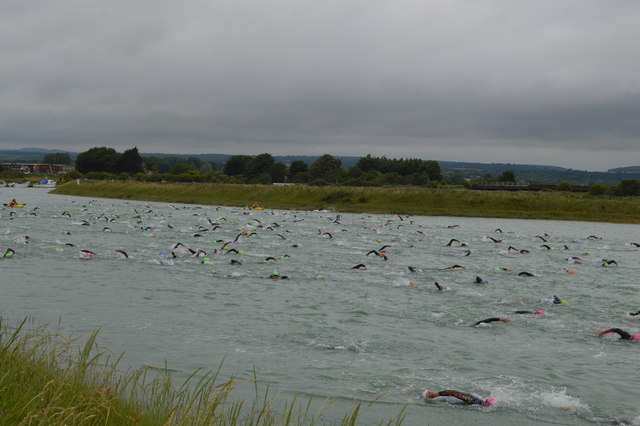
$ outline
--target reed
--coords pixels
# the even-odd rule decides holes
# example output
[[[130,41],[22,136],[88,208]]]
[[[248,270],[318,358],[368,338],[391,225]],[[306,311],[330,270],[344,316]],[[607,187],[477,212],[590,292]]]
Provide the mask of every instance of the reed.
[[[315,413],[310,413],[311,399],[305,404],[296,397],[290,402],[276,400],[278,395],[270,396],[268,389],[261,395],[254,372],[252,380],[221,379],[220,369],[202,374],[195,372],[180,386],[175,386],[165,369],[145,368],[125,372],[118,367],[121,357],[112,360],[109,353],[96,345],[97,330],[90,334],[83,345],[76,339],[67,339],[56,333],[48,333],[45,326],[37,325],[29,317],[16,326],[10,326],[0,318],[0,424],[7,425],[29,424],[108,425],[136,424],[143,425],[202,425],[225,424],[270,425],[322,424],[324,420],[323,409]],[[255,386],[255,399],[249,402],[232,398],[233,389],[250,381]],[[334,424],[353,425],[361,409],[360,404],[354,404],[353,408]],[[405,416],[406,407],[383,424],[401,424]]]
[[[585,193],[481,191],[461,189],[359,187],[327,186],[323,187],[194,183],[155,183],[128,181],[84,181],[79,185],[70,181],[51,192],[58,194],[180,203],[191,203],[242,207],[259,204],[267,208],[298,210],[312,210],[322,206],[333,211],[441,216],[486,217],[532,219],[571,220],[622,223],[640,223],[640,197],[593,196]]]

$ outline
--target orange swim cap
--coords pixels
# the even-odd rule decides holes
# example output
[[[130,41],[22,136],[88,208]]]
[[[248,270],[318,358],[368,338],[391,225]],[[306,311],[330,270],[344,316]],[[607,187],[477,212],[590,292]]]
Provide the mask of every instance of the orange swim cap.
[[[572,269],[571,269],[566,272],[569,274],[574,274],[575,271]]]

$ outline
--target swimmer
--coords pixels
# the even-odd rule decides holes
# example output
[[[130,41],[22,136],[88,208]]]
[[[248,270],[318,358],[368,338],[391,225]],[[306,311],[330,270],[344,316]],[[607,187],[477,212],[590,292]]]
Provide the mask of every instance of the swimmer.
[[[4,252],[3,258],[12,258],[15,253],[15,250],[11,248],[8,248],[5,253]]]
[[[436,398],[441,396],[450,397],[454,397],[463,402],[469,405],[480,405],[484,407],[487,407],[492,405],[494,401],[494,398],[488,398],[485,400],[471,394],[465,393],[460,392],[455,390],[443,390],[438,392],[426,390],[423,394],[424,397],[430,399]]]
[[[509,246],[507,250],[510,254],[519,252],[520,251],[516,248],[512,246]]]
[[[592,240],[601,240],[604,238],[593,235],[591,235],[587,237],[587,239]]]
[[[363,264],[359,264],[355,266],[350,269],[362,269],[366,270],[369,268],[365,265]]]
[[[80,254],[82,258],[87,260],[91,260],[95,254],[95,253],[89,250],[86,250],[82,249]]]
[[[497,239],[492,237],[486,237],[495,243],[501,243],[502,241],[501,239]]]
[[[417,271],[416,267],[412,266],[408,266],[409,271],[413,273],[417,272]]]
[[[565,243],[564,248],[564,250],[570,250],[570,249]]]
[[[601,337],[607,334],[611,333],[615,333],[619,335],[620,337],[619,341],[620,340],[640,340],[640,334],[635,334],[631,335],[631,334],[625,331],[618,328],[612,328],[610,329],[604,330],[598,333],[598,337]]]
[[[227,255],[228,253],[232,253],[239,254],[239,251],[238,250],[234,248],[231,248],[226,251]]]
[[[453,238],[445,245],[448,246],[452,246],[454,242],[459,243],[460,243],[460,241],[454,238]]]
[[[553,304],[567,304],[567,302],[560,299],[558,296],[554,295],[553,298]]]
[[[539,238],[541,241],[546,243],[549,242],[547,239],[539,235],[537,235],[533,238]]]
[[[471,252],[472,251],[468,249],[465,251],[465,255],[463,256],[470,256]]]
[[[638,312],[629,312],[629,315],[632,316],[636,316],[640,315],[640,311],[636,311]]]
[[[230,264],[235,265],[242,265],[242,263],[240,261],[233,259],[230,262]]]
[[[636,247],[640,247],[640,244],[634,242],[630,242],[629,245],[632,245]]]
[[[547,250],[551,250],[551,247],[550,246],[546,244],[543,244],[539,246],[542,248],[546,248]]]
[[[583,264],[584,262],[581,258],[573,256],[568,258],[565,260],[571,263],[578,264]]]
[[[520,310],[516,310],[518,311],[514,311],[513,314],[531,314],[542,315],[546,314],[546,312],[542,310],[532,311]]]
[[[442,285],[437,282],[434,282],[434,284],[438,289],[440,291],[444,291],[445,289]]]
[[[455,264],[447,268],[444,268],[450,270],[461,269],[466,269],[465,267],[457,264]]]
[[[276,271],[275,271],[268,277],[271,279],[289,279],[289,277],[284,275],[282,276]]]
[[[477,326],[481,324],[487,323],[500,321],[506,323],[510,322],[511,320],[507,318],[503,318],[493,317],[492,318],[488,318],[477,322],[473,324],[473,326]]]
[[[618,266],[618,263],[614,260],[609,260],[603,259],[603,263],[602,265],[603,267],[607,267],[613,265]]]
[[[475,283],[480,284],[487,284],[488,282],[488,280],[485,280],[478,276],[476,276],[475,281]]]
[[[526,276],[528,277],[535,276],[535,275],[531,273],[526,271],[521,271],[523,272],[518,273],[518,276]]]
[[[504,232],[499,228],[497,228],[494,232],[502,234],[504,234]]]
[[[116,249],[115,252],[117,252],[123,254],[126,259],[130,258],[129,257],[129,256],[125,251],[120,249]]]

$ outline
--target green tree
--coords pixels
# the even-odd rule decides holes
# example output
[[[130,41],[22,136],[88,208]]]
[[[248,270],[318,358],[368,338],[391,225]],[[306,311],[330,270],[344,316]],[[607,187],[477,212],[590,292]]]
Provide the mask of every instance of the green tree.
[[[288,173],[289,177],[291,180],[295,180],[297,175],[300,173],[305,173],[308,171],[308,167],[307,163],[301,160],[296,160],[292,161],[289,167]]]
[[[328,154],[325,154],[315,160],[309,167],[309,172],[314,180],[321,179],[325,179],[330,177],[334,174],[340,170],[341,164],[341,160],[338,159]]]
[[[438,162],[434,160],[429,160],[425,162],[425,170],[429,177],[429,180],[434,181],[442,182],[443,178],[442,172]]]
[[[246,172],[249,164],[252,160],[252,156],[242,155],[235,155],[228,158],[223,169],[223,173],[229,176],[235,176],[244,175]]]
[[[558,191],[560,191],[571,192],[572,190],[573,189],[571,184],[567,182],[563,182],[559,184],[558,184],[555,189]]]
[[[272,182],[277,182],[281,183],[286,181],[287,172],[287,168],[285,164],[281,162],[276,162],[271,168],[270,173]]]
[[[117,173],[127,173],[132,175],[139,172],[143,172],[143,160],[138,151],[137,146],[128,150],[125,150],[119,157],[117,161]]]
[[[181,174],[193,171],[196,171],[196,167],[194,165],[186,163],[178,163],[171,169],[170,173],[173,174]]]
[[[513,171],[504,171],[498,178],[498,182],[502,182],[515,183],[516,181],[515,175]]]
[[[619,184],[614,186],[612,189],[614,195],[623,196],[636,196],[640,195],[640,181],[633,179],[622,179]]]
[[[43,163],[54,164],[63,164],[68,165],[72,163],[72,160],[70,154],[65,152],[64,153],[60,152],[61,153],[54,153],[46,154],[43,159]]]
[[[251,160],[247,167],[247,169],[244,174],[250,180],[255,178],[263,174],[270,174],[272,166],[275,164],[275,160],[272,155],[267,153],[262,154],[258,155]]]
[[[119,155],[113,148],[101,147],[95,147],[83,152],[79,153],[76,159],[76,168],[80,173],[97,172],[113,172],[116,168],[119,159]]]

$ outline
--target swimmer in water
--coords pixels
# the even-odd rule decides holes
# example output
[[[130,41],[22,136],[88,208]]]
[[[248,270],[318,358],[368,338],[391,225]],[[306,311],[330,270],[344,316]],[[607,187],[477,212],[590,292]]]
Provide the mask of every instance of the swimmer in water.
[[[523,272],[518,273],[518,276],[526,276],[528,277],[535,276],[535,275],[531,273],[526,271],[521,271]]]
[[[125,251],[120,249],[116,249],[115,252],[117,252],[123,254],[126,259],[130,258],[129,257],[129,256]]]
[[[82,249],[80,254],[82,258],[87,260],[91,260],[95,254],[95,253],[89,250],[86,250]]]
[[[558,296],[554,295],[553,298],[553,304],[567,304],[567,302],[560,299]]]
[[[450,270],[461,269],[466,269],[465,267],[457,264],[451,266],[447,268],[444,268]]]
[[[459,243],[460,243],[460,241],[454,238],[453,238],[445,245],[448,246],[452,246],[454,242]]]
[[[15,252],[15,250],[11,248],[8,248],[5,253],[4,252],[3,258],[12,258],[14,256]]]
[[[476,284],[487,284],[488,282],[488,280],[485,280],[478,276],[476,276],[475,281]]]
[[[354,269],[363,269],[367,270],[369,268],[365,265],[363,264],[359,264],[351,268]]]
[[[492,405],[494,401],[494,398],[488,398],[484,400],[474,395],[454,390],[443,390],[438,392],[434,391],[425,391],[422,395],[426,398],[431,399],[443,396],[446,397],[454,397],[468,405],[480,405],[484,407],[487,407]]]
[[[632,316],[636,316],[640,315],[640,311],[636,311],[638,312],[629,312],[629,315]]]
[[[620,340],[640,340],[640,334],[635,334],[631,335],[631,334],[625,331],[618,328],[613,328],[605,330],[604,330],[598,333],[598,337],[601,337],[607,334],[611,333],[615,333],[619,335],[620,336]]]
[[[603,262],[602,266],[605,267],[607,267],[613,265],[618,266],[618,263],[614,260],[608,260],[604,259]]]
[[[473,326],[477,326],[481,324],[487,323],[500,321],[506,323],[510,322],[511,320],[507,318],[503,318],[493,317],[492,318],[488,318],[477,322],[473,324]]]
[[[437,282],[434,282],[434,284],[438,289],[440,291],[444,291],[445,289],[442,285]]]
[[[235,265],[241,265],[243,264],[239,261],[234,259],[231,259],[230,264]]]
[[[542,315],[546,314],[546,312],[542,310],[532,311],[520,310],[516,310],[518,311],[514,311],[513,314],[531,314]]]
[[[417,272],[417,271],[416,267],[412,266],[408,266],[409,271],[413,273]]]

